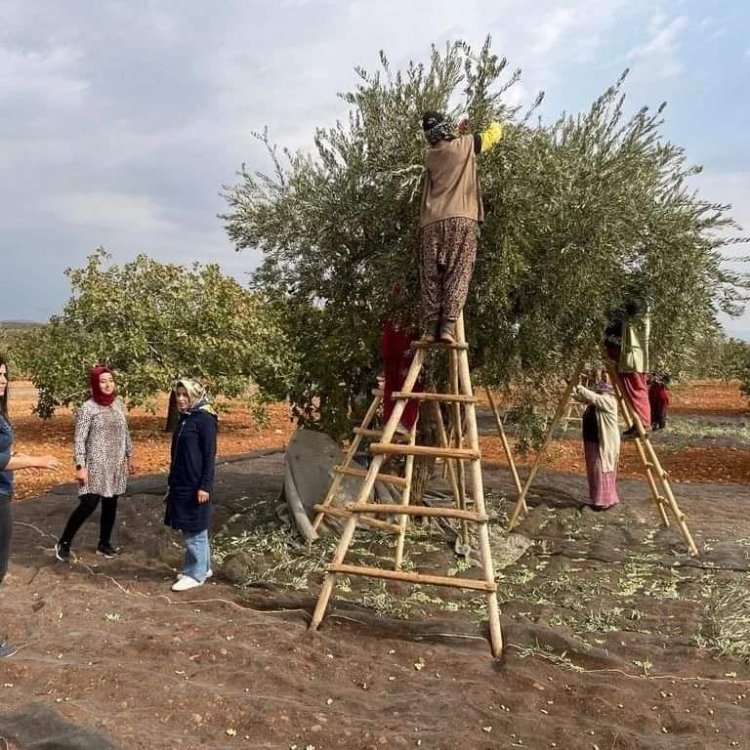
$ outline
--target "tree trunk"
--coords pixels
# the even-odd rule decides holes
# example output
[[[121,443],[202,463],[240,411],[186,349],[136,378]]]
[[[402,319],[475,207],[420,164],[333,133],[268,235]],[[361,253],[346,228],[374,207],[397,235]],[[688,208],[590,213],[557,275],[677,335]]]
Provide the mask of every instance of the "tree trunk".
[[[168,409],[164,430],[165,432],[174,433],[175,430],[179,421],[179,410],[177,406],[175,393],[172,390],[170,393]]]

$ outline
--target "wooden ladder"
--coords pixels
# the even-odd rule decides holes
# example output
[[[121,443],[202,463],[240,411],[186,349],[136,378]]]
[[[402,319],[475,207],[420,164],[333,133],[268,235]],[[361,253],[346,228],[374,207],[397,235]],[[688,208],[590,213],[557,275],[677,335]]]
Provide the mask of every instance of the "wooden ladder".
[[[621,413],[628,428],[634,426],[636,430],[635,444],[645,472],[651,495],[658,509],[663,527],[670,527],[668,512],[672,514],[678,525],[691,556],[698,556],[699,552],[687,525],[685,515],[680,509],[671,487],[668,472],[662,467],[649,435],[645,430],[629,401],[625,396],[621,380],[615,366],[605,355],[604,363],[611,380]],[[556,426],[563,416],[575,385],[578,381],[583,369],[583,359],[577,367],[563,394],[551,423],[524,484],[519,490],[516,504],[508,524],[509,532],[515,527],[522,513],[528,510],[526,498],[539,470]]]
[[[668,511],[672,514],[680,529],[691,556],[699,556],[699,551],[687,525],[685,515],[680,508],[672,490],[668,472],[663,468],[650,438],[650,433],[645,431],[640,419],[625,394],[621,379],[614,364],[605,357],[605,365],[610,377],[620,409],[628,428],[635,427],[636,431],[635,443],[644,469],[652,497],[658,509],[664,527],[670,527]]]
[[[310,629],[317,629],[323,620],[338,575],[361,576],[416,584],[440,586],[484,592],[487,600],[491,650],[494,656],[500,656],[503,647],[497,591],[489,537],[488,518],[485,507],[475,399],[471,383],[463,316],[457,322],[455,344],[419,341],[413,344],[414,356],[401,391],[393,394],[394,407],[378,441],[370,445],[372,461],[368,469],[353,470],[363,481],[356,500],[335,511],[347,518],[337,547],[324,579],[310,625]],[[407,521],[412,516],[452,519],[461,523],[461,545],[469,546],[469,524],[476,526],[482,573],[482,578],[443,576],[401,570]],[[399,535],[393,569],[388,569],[346,564],[345,559],[359,524],[367,519],[368,526],[377,519],[372,516],[396,516],[399,523],[380,522]],[[413,465],[415,456],[427,456],[445,459],[448,463],[448,473],[454,495],[454,507],[410,506]],[[416,428],[412,428],[407,443],[395,443],[396,430],[408,401],[414,399],[431,404],[434,409],[440,442],[438,446],[417,445],[415,441]],[[449,390],[444,393],[415,392],[414,389],[430,349],[447,349],[449,356]],[[376,482],[400,479],[403,489],[400,505],[381,504],[368,501]],[[406,456],[405,477],[396,477],[380,472],[385,460],[394,455]],[[442,403],[448,404],[452,411],[452,441],[448,439],[440,409],[435,407]],[[317,509],[316,525],[329,512],[335,489]],[[465,489],[465,466],[468,462],[470,472],[473,504],[471,508]],[[369,409],[361,430],[367,430],[377,407]],[[352,455],[356,437],[346,456]],[[338,470],[333,484],[341,481]]]

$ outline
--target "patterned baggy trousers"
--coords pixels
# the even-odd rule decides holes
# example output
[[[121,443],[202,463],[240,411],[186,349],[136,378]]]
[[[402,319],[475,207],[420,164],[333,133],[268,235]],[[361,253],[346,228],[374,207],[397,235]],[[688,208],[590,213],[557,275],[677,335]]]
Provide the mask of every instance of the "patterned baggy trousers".
[[[429,224],[422,229],[419,263],[419,274],[421,298],[421,319],[424,325],[437,321],[457,321],[465,304],[474,267],[478,244],[479,222],[466,218],[450,218]]]

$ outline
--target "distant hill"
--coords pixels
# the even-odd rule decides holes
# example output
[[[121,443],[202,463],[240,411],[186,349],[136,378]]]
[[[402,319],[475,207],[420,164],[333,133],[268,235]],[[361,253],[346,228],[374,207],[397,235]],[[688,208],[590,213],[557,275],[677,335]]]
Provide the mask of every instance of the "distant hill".
[[[0,329],[11,330],[24,329],[37,327],[45,324],[39,322],[23,320],[8,320],[6,321],[0,321]]]

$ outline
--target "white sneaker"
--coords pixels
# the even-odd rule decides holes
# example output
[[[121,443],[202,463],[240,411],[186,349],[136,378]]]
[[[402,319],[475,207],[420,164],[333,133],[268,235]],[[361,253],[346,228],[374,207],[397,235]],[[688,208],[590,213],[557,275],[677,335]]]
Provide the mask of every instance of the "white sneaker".
[[[203,582],[200,582],[188,576],[183,576],[172,585],[171,589],[174,591],[186,591],[190,589],[198,587],[203,585]]]
[[[213,571],[209,569],[209,570],[206,575],[206,580],[214,576]],[[184,573],[178,573],[176,579],[179,580],[186,577]]]

